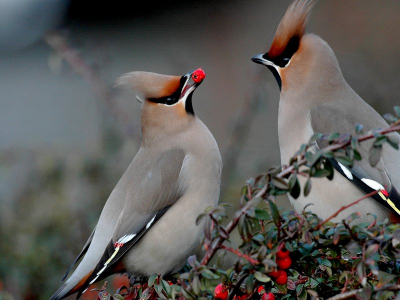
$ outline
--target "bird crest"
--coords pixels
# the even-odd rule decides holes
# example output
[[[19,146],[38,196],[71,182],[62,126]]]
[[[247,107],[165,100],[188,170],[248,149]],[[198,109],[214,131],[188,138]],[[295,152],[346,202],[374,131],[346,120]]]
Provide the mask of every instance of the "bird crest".
[[[299,42],[304,34],[307,21],[309,13],[313,6],[315,2],[314,0],[295,0],[288,8],[278,27],[268,54],[270,58],[275,58],[280,57],[289,45],[291,41],[295,40]]]
[[[125,74],[116,80],[115,87],[126,87],[132,89],[136,92],[139,93],[148,99],[155,98],[155,99],[171,95],[175,92],[180,88],[180,82],[181,76],[172,76],[140,71],[136,71]]]

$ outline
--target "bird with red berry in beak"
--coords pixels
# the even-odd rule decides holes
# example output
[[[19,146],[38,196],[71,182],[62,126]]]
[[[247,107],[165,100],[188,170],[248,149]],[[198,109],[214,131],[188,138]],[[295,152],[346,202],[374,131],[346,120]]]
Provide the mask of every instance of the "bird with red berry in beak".
[[[141,147],[107,200],[95,229],[73,265],[82,258],[80,263],[72,274],[50,299],[61,299],[78,292],[78,297],[92,284],[114,273],[128,272],[135,276],[149,276],[153,274],[167,275],[182,268],[199,243],[203,226],[196,223],[196,217],[208,207],[218,204],[222,163],[218,146],[211,132],[195,114],[192,103],[192,94],[205,78],[205,73],[201,68],[181,76],[170,76],[147,72],[134,72],[126,74],[117,80],[117,86],[129,87],[142,96],[141,121],[142,136]]]

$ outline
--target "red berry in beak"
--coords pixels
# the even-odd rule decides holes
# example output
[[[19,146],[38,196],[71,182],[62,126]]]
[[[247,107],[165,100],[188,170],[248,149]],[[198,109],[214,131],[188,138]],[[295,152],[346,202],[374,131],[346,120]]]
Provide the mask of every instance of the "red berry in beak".
[[[205,77],[205,75],[204,71],[200,68],[196,70],[195,70],[192,75],[192,80],[193,78],[194,82],[199,83],[203,81]]]

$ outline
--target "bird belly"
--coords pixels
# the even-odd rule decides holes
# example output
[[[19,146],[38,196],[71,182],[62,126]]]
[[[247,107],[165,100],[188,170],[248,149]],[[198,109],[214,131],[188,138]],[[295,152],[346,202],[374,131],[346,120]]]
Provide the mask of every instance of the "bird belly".
[[[364,192],[360,190],[339,173],[335,170],[334,177],[331,181],[326,178],[311,178],[312,186],[310,194],[306,197],[302,194],[297,200],[289,196],[290,201],[296,211],[301,212],[307,204],[313,204],[306,209],[316,214],[322,219],[326,219],[335,213],[342,207],[347,205],[365,196]],[[361,213],[361,219],[357,222],[361,221],[365,222],[372,221],[372,217],[367,215],[368,213],[377,215],[378,220],[382,221],[388,216],[389,211],[375,200],[371,198],[368,198],[363,200],[359,203],[344,210],[336,217],[332,220],[337,222],[353,213],[357,212]],[[299,176],[300,183],[303,189],[306,179]]]
[[[174,204],[163,216],[124,257],[123,262],[128,272],[137,276],[149,276],[153,274],[166,274],[170,272],[175,272],[182,268],[188,257],[194,253],[195,249],[200,243],[200,237],[203,230],[202,223],[196,226],[195,222],[198,215],[204,212],[207,207],[216,205],[218,201],[218,197],[211,197],[207,196],[201,197],[196,193],[185,193],[185,195]]]

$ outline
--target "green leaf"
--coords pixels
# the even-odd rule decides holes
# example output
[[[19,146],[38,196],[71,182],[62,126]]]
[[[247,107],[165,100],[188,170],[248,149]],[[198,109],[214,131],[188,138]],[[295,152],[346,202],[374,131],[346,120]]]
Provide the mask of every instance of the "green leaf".
[[[199,224],[204,217],[208,215],[204,213],[200,214],[196,219],[195,224],[198,225],[199,225]]]
[[[375,146],[382,146],[385,142],[386,144],[387,138],[386,136],[385,136],[380,136],[377,138],[376,139],[373,144]]]
[[[288,190],[289,188],[288,182],[285,179],[277,177],[273,177],[272,180],[273,185],[277,188],[284,190]]]
[[[251,274],[246,278],[245,283],[246,293],[250,295],[253,290],[254,284],[254,276],[255,275]]]
[[[162,283],[161,281],[163,288],[163,289],[169,296],[171,293],[171,287],[167,281],[163,280],[162,279]]]
[[[353,161],[349,158],[344,156],[335,156],[335,159],[339,162],[345,166],[351,166],[353,165]]]
[[[358,150],[354,149],[354,153],[353,151],[354,155],[354,160],[360,161],[362,158],[362,157]]]
[[[289,183],[290,195],[295,199],[297,199],[300,195],[301,191],[301,187],[298,179],[296,175],[297,174],[292,174],[289,179]]]
[[[311,185],[312,187],[311,180],[312,179],[308,178],[305,185],[304,190],[304,196],[308,196],[311,190]]]
[[[199,295],[201,291],[200,284],[201,286],[199,276],[195,275],[192,280],[191,285],[193,292],[195,295]]]
[[[257,270],[254,274],[255,278],[260,282],[265,282],[263,283],[271,281],[271,278],[267,275],[258,271]]]
[[[334,132],[332,133],[327,136],[327,140],[329,141],[333,141],[339,138],[340,137],[340,133],[336,132]]]
[[[113,297],[115,299],[120,300],[124,300],[124,297],[118,294],[114,294]]]
[[[192,300],[192,299],[194,300],[195,298],[194,294],[193,296],[189,291],[187,291],[184,287],[181,291],[183,295],[185,298],[186,299]]]
[[[278,209],[274,203],[269,199],[268,200],[268,204],[269,202],[270,209],[274,223],[276,224],[280,223],[279,222],[280,217]]]
[[[322,133],[314,133],[312,137],[310,138],[309,143],[310,144],[315,141],[320,139],[324,136],[323,135]]]
[[[150,276],[148,280],[148,286],[153,286],[153,285],[155,281],[158,276],[157,274],[154,274]]]
[[[270,217],[269,213],[265,209],[261,209],[257,208],[255,210],[255,218],[259,220],[268,220]]]
[[[322,177],[326,177],[332,174],[331,173],[329,170],[323,169],[319,169],[311,176],[314,177],[318,178]]]
[[[399,148],[399,147],[397,139],[392,136],[387,136],[387,141],[394,149],[398,150]]]
[[[163,289],[162,284],[156,284],[154,287],[154,288],[157,293],[157,294],[161,294]]]
[[[208,269],[204,269],[201,273],[203,277],[204,277],[208,279],[219,279],[220,277],[220,276],[214,273],[210,270]]]
[[[375,167],[379,161],[381,157],[382,150],[382,146],[380,146],[374,147],[376,146],[372,147],[369,153],[369,161],[371,166]]]

